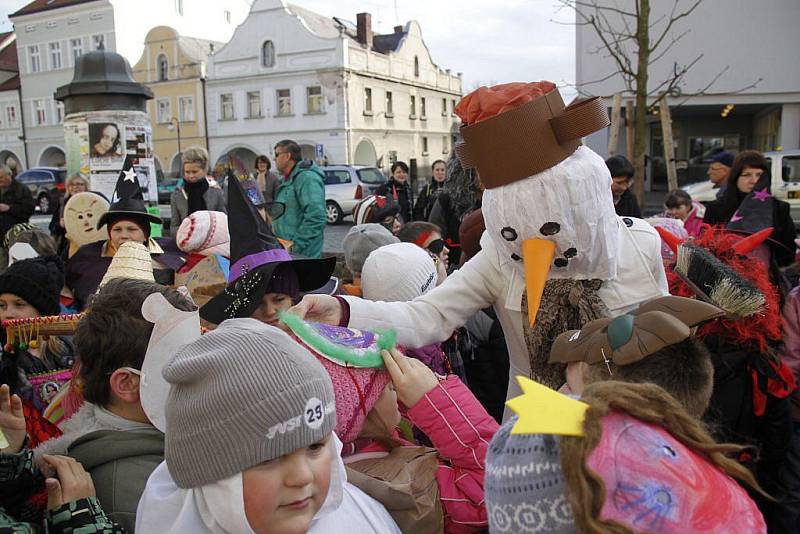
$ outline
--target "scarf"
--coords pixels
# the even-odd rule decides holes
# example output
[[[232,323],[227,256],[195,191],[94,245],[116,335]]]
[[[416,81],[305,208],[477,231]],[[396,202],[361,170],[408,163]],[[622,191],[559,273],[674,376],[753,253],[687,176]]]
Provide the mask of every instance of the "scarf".
[[[206,202],[203,196],[209,188],[209,184],[208,179],[204,178],[194,183],[185,182],[184,189],[187,195],[188,207],[188,211],[187,216],[198,211],[203,211],[207,210]]]

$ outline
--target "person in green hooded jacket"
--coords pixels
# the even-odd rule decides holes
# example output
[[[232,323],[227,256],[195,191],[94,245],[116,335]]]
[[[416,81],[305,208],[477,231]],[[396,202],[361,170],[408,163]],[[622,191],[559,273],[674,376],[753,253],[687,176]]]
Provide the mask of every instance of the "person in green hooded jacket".
[[[322,170],[312,162],[302,159],[300,146],[292,140],[283,140],[276,144],[274,150],[277,169],[283,176],[274,201],[284,203],[286,207],[284,215],[274,222],[274,231],[277,236],[292,243],[291,252],[311,258],[321,258],[326,220],[324,174]]]

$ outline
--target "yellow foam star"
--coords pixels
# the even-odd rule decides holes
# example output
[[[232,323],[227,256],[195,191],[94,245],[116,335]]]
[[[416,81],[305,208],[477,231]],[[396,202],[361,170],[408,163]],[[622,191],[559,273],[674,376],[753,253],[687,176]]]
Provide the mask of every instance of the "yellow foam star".
[[[513,398],[505,403],[520,417],[512,430],[512,434],[552,434],[570,436],[582,436],[585,413],[589,406],[585,403],[566,396],[523,376],[517,376],[518,383],[523,391],[523,395]]]

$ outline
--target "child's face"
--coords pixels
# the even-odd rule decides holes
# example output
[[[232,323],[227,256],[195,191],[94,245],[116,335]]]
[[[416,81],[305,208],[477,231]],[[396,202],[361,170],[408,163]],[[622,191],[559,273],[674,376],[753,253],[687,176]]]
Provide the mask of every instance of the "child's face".
[[[397,395],[393,384],[390,382],[385,388],[373,407],[373,411],[377,414],[380,420],[386,427],[387,432],[391,432],[400,423],[401,417],[398,406]]]
[[[243,494],[245,514],[249,524],[256,534],[271,532],[286,534],[307,532],[314,516],[321,508],[327,496],[331,478],[331,464],[334,459],[330,435],[324,440],[281,457],[250,468],[243,472]]]
[[[41,314],[31,305],[25,300],[13,294],[8,293],[4,293],[0,295],[0,321],[34,317],[39,317]]]
[[[673,208],[667,208],[667,213],[672,217],[684,221],[686,220],[693,207],[692,205],[686,205],[682,204],[678,206]]]
[[[268,293],[263,296],[260,304],[251,317],[271,326],[282,327],[278,317],[278,312],[288,310],[293,304],[291,297],[288,295],[280,293]]]

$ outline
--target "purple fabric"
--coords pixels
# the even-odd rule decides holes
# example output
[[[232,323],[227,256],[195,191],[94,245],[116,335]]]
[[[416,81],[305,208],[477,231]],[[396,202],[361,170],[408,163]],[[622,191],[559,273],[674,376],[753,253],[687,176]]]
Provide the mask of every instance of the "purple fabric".
[[[293,257],[284,249],[273,249],[249,255],[238,260],[231,266],[228,279],[229,282],[233,282],[243,275],[245,269],[248,271],[265,264],[281,261],[290,261]]]
[[[442,349],[440,344],[437,343],[414,349],[405,349],[406,356],[419,360],[437,374],[445,376],[449,374],[446,367],[445,362],[446,357]]]

